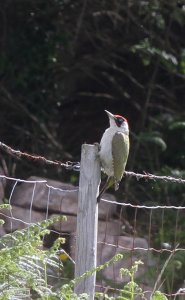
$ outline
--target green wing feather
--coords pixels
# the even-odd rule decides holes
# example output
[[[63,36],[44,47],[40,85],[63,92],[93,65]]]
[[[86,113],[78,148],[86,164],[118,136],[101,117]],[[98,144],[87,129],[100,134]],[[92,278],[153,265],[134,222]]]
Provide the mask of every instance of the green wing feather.
[[[120,132],[116,132],[114,136],[112,142],[112,153],[113,159],[114,177],[115,189],[116,191],[119,187],[119,183],[121,180],[123,176],[124,170],[125,172],[125,167],[127,162],[129,151],[129,136]]]

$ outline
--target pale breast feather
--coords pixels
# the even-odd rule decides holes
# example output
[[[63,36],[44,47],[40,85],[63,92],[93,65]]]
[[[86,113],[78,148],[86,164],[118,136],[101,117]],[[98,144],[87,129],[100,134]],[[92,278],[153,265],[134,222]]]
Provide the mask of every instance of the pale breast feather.
[[[118,132],[113,136],[112,143],[112,153],[113,161],[114,175],[115,181],[120,182],[122,178],[124,172],[128,157],[129,151],[129,136],[126,134],[119,132]]]

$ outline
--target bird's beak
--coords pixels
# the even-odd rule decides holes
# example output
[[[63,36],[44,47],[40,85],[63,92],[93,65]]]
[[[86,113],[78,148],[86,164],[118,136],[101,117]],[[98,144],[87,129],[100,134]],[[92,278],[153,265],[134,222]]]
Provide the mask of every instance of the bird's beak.
[[[109,118],[114,120],[114,115],[108,111],[106,109],[105,111],[107,114]]]

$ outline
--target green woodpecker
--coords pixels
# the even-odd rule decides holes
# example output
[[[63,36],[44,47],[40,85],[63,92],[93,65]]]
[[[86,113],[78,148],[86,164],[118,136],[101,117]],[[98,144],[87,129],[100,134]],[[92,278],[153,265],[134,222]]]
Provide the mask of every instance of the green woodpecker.
[[[105,109],[105,111],[109,117],[110,127],[104,131],[100,144],[100,149],[99,154],[102,167],[103,171],[108,177],[107,181],[105,185],[100,192],[97,200],[99,203],[101,195],[111,186],[114,185],[115,190],[119,189],[119,184],[123,176],[128,157],[129,151],[129,129],[127,120],[123,117],[119,115],[114,115]]]

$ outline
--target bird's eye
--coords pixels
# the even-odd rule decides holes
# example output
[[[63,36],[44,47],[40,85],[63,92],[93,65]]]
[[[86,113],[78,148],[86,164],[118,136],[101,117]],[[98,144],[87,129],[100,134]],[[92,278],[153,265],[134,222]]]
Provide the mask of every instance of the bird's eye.
[[[122,118],[116,118],[116,123],[118,127],[120,127],[124,121]]]

